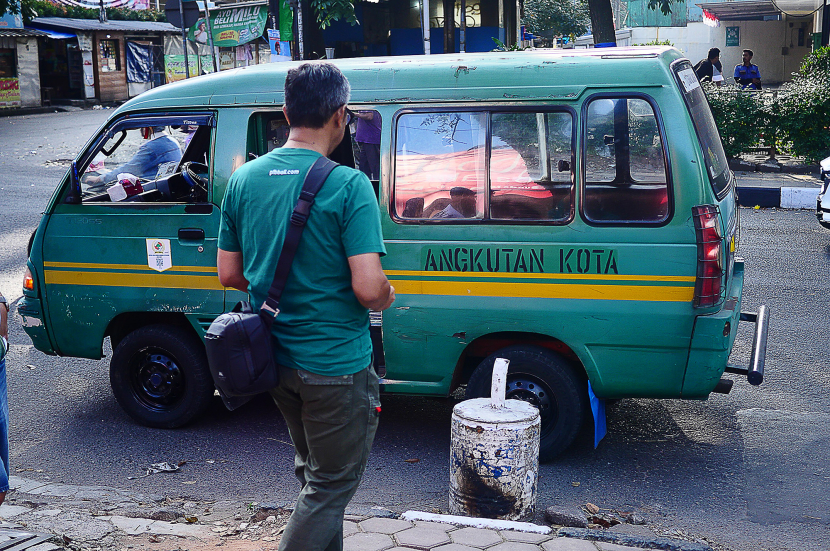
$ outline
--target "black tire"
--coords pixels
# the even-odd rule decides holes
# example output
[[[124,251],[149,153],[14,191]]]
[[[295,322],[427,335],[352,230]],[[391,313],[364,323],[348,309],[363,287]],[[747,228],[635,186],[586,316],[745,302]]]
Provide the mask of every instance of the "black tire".
[[[204,346],[195,334],[177,326],[157,324],[143,327],[131,332],[118,343],[112,356],[110,367],[110,380],[113,392],[119,404],[134,420],[143,425],[156,428],[175,428],[187,424],[205,411],[214,395],[214,385],[208,367]]]
[[[560,355],[542,347],[518,345],[504,348],[485,358],[472,374],[467,386],[467,398],[489,397],[494,363],[497,358],[509,359],[506,398],[528,401],[539,409],[541,415],[540,462],[550,461],[569,447],[576,437],[584,421],[588,403],[587,388],[584,378],[579,376],[573,366]]]

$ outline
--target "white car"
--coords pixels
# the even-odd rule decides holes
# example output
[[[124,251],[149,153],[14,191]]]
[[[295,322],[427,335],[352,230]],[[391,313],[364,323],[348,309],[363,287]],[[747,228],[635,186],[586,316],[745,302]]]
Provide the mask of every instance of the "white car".
[[[821,190],[817,198],[817,204],[816,213],[819,223],[825,228],[830,229],[830,193],[827,192],[830,187],[830,156],[821,161],[820,166],[822,185]]]

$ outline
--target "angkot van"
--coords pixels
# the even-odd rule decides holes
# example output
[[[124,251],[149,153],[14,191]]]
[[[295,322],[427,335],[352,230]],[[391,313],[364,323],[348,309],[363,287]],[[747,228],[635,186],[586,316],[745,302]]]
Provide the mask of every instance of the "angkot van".
[[[688,60],[668,46],[606,49],[535,51],[334,60],[352,83],[351,111],[370,112],[381,136],[374,180],[388,255],[381,262],[398,295],[390,310],[370,315],[376,366],[385,393],[445,397],[464,387],[467,397],[488,396],[495,358],[509,359],[508,397],[532,402],[541,412],[541,458],[550,459],[568,447],[591,416],[589,398],[707,398],[711,392],[728,393],[733,383],[723,372],[744,374],[753,385],[762,382],[768,319],[766,308],[741,313],[744,261],[737,256],[740,229],[735,186],[708,103]],[[81,151],[51,198],[32,242],[19,313],[36,348],[51,355],[102,359],[105,339],[111,340],[110,379],[117,401],[134,420],[147,426],[173,428],[197,419],[215,398],[202,340],[209,324],[246,295],[221,286],[215,269],[220,208],[229,177],[242,164],[283,145],[289,130],[281,110],[285,75],[293,63],[277,63],[227,71],[152,89],[119,107]],[[176,157],[131,180],[116,177],[147,140],[161,137],[180,146]],[[349,131],[333,159],[368,172],[365,146]],[[727,364],[741,322],[756,325],[750,356],[745,367]]]

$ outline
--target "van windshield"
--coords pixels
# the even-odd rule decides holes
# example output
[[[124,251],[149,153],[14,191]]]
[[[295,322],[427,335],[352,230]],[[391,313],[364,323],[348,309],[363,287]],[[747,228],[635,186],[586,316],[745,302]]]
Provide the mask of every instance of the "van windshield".
[[[694,124],[712,186],[717,196],[721,198],[729,186],[730,178],[728,164],[722,144],[711,110],[704,92],[695,74],[690,62],[686,60],[676,64],[674,68],[678,83],[687,105]]]

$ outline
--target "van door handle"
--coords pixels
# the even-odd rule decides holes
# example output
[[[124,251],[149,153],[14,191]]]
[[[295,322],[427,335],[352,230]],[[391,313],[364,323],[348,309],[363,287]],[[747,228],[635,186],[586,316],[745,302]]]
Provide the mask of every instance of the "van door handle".
[[[181,240],[188,240],[193,241],[200,240],[204,240],[205,236],[204,230],[199,228],[182,228],[178,230],[178,238]]]

